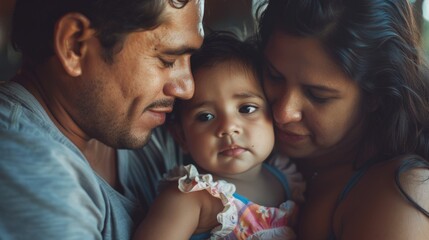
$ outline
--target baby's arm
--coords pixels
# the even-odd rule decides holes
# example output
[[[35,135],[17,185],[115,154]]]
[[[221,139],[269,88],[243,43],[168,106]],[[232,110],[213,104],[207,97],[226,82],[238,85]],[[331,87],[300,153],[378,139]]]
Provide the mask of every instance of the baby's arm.
[[[202,204],[198,196],[198,193],[182,193],[177,189],[177,185],[171,184],[173,185],[167,187],[159,196],[151,207],[148,214],[139,227],[134,236],[135,240],[151,239],[152,240],[167,240],[171,239],[178,240],[188,240],[197,228],[199,224],[199,220]]]

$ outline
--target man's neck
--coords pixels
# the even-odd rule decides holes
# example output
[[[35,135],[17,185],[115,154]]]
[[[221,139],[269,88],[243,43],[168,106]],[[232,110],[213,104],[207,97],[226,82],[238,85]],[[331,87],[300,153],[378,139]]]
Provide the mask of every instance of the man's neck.
[[[66,110],[61,107],[61,104],[57,104],[55,101],[55,95],[59,93],[51,93],[43,87],[44,84],[39,81],[43,81],[42,77],[50,77],[48,76],[38,76],[36,70],[32,71],[26,71],[24,70],[22,74],[13,79],[20,84],[30,92],[38,101],[44,109],[50,118],[59,130],[83,153],[90,165],[97,174],[108,182],[113,188],[118,189],[120,185],[117,176],[117,162],[116,150],[96,140],[90,139],[78,129],[77,125],[73,122],[72,118],[68,115]]]
[[[87,160],[94,171],[114,188],[117,190],[120,190],[120,186],[118,176],[117,157],[117,153],[116,149],[110,147],[104,144],[97,140],[90,140],[87,144],[86,148],[82,151]]]

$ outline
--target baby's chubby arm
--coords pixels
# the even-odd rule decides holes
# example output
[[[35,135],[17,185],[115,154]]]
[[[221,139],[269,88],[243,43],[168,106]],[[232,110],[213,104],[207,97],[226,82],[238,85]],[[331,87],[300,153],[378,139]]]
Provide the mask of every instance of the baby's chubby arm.
[[[150,209],[148,214],[138,228],[133,239],[138,240],[148,239],[155,240],[187,240],[196,232],[210,231],[216,224],[216,211],[220,212],[222,207],[220,200],[213,198],[210,194],[205,191],[194,192],[190,193],[183,193],[177,188],[177,184],[172,184],[165,188],[154,202]],[[212,208],[208,208],[213,202],[216,206]]]

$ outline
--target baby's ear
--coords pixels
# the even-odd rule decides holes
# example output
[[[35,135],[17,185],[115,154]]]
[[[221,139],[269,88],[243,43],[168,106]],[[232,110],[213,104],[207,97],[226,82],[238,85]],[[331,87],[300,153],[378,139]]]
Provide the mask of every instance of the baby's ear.
[[[187,145],[185,136],[181,124],[177,122],[171,122],[167,124],[167,128],[170,133],[175,141],[177,142],[182,149],[184,153],[189,153]]]

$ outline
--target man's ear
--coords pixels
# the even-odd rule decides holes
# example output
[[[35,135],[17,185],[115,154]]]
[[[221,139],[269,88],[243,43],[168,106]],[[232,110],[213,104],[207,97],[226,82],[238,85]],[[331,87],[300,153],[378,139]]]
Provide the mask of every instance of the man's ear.
[[[89,41],[95,34],[95,30],[91,28],[89,19],[83,15],[78,13],[69,13],[60,18],[55,27],[54,34],[54,50],[64,69],[70,76],[75,77],[79,76],[82,72],[81,61],[87,52]]]
[[[173,137],[174,140],[179,144],[182,149],[184,153],[189,153],[188,148],[186,141],[185,135],[184,134],[183,129],[179,123],[175,122],[173,123],[169,123],[167,124],[167,128],[170,133]]]

